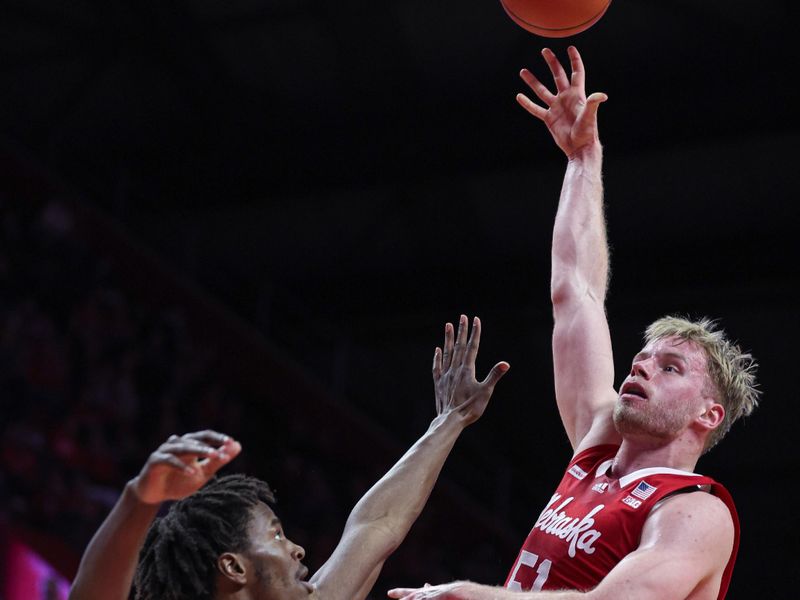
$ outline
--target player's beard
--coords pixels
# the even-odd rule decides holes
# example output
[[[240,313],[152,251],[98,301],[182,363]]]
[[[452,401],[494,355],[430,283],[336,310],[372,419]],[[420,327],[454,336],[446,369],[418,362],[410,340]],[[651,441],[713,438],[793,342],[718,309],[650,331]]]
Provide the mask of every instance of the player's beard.
[[[687,424],[685,412],[673,407],[666,409],[653,404],[649,400],[642,404],[629,404],[619,400],[615,406],[613,418],[616,429],[623,436],[646,437],[661,441],[666,441],[674,438]]]

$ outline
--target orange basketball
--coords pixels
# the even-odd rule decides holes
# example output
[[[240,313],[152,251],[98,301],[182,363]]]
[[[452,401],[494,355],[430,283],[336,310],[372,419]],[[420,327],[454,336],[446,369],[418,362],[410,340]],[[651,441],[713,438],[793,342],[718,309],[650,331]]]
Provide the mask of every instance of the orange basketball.
[[[503,7],[508,14],[518,25],[535,34],[543,37],[554,38],[567,37],[582,32],[596,23],[606,12],[612,0],[500,0]]]

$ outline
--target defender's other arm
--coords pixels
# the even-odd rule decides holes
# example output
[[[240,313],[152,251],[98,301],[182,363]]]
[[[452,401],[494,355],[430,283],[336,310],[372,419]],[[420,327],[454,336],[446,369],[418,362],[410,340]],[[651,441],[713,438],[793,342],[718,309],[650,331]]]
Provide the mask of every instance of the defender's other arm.
[[[497,363],[482,382],[475,380],[475,362],[479,346],[481,327],[479,319],[475,318],[470,338],[467,343],[467,317],[461,316],[457,337],[454,342],[452,324],[446,324],[444,350],[437,348],[434,354],[433,375],[436,392],[437,415],[426,432],[405,454],[365,495],[355,506],[348,519],[341,539],[332,556],[310,580],[316,586],[321,600],[359,600],[364,598],[374,583],[384,561],[400,544],[425,505],[444,463],[456,440],[465,427],[476,420],[483,414],[496,384],[509,368],[506,362]]]
[[[584,67],[578,51],[572,46],[568,50],[573,74],[570,80],[554,54],[548,48],[542,52],[553,76],[557,91],[554,95],[529,71],[523,70],[520,75],[547,108],[541,107],[520,93],[517,100],[529,113],[545,122],[554,140],[569,158],[554,226],[552,248],[551,294],[554,313],[553,349],[556,397],[561,418],[574,451],[601,443],[618,443],[619,439],[613,428],[611,414],[615,400],[612,348],[605,311],[605,300],[609,269],[609,256],[603,207],[602,152],[597,125],[597,108],[607,97],[599,92],[586,97]]]
[[[173,435],[151,455],[138,476],[127,483],[119,499],[90,542],[82,557],[77,575],[70,592],[69,600],[128,600],[140,550],[148,530],[162,502],[184,498],[199,489],[223,466],[235,458],[241,450],[241,445],[227,436],[213,431],[205,431],[179,436]]]

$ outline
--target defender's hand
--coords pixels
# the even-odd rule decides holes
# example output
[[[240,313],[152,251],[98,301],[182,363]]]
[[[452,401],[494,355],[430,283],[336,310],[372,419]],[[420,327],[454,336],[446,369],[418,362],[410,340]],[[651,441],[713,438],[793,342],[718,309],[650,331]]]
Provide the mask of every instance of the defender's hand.
[[[155,451],[150,456],[139,474],[131,483],[132,489],[141,501],[148,504],[155,504],[170,500],[177,500],[187,497],[198,490],[209,481],[217,471],[236,457],[241,450],[241,445],[228,436],[214,431],[206,431],[190,433],[181,436],[173,435]]]
[[[450,322],[445,325],[444,349],[435,348],[432,371],[435,389],[437,415],[445,415],[457,409],[468,424],[474,422],[483,414],[496,384],[511,366],[505,362],[498,362],[483,381],[478,382],[475,377],[475,362],[480,342],[481,324],[479,318],[474,318],[472,331],[467,342],[468,317],[461,315],[457,335],[454,343],[453,326]]]

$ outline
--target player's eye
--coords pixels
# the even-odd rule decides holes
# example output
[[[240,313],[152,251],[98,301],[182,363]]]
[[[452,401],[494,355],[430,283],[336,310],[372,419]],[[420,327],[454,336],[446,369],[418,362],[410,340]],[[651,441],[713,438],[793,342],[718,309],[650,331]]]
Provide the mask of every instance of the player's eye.
[[[283,534],[281,530],[277,530],[275,534],[274,539],[279,541],[283,539]]]

